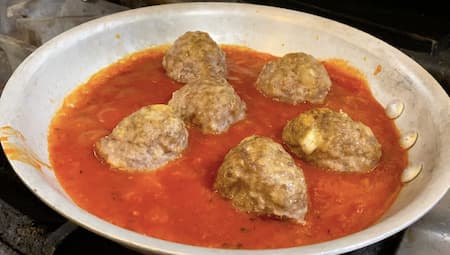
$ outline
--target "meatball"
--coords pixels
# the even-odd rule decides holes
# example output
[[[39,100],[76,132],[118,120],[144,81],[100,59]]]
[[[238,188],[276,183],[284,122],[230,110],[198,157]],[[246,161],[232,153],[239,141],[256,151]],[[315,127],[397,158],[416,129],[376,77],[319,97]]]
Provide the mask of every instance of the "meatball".
[[[200,128],[203,133],[209,133],[216,134],[225,132],[234,123],[245,118],[246,105],[236,93],[231,85],[224,79],[212,79],[208,78],[195,81],[187,84],[180,89],[174,92],[171,99],[168,104],[187,122]]]
[[[304,217],[307,211],[307,189],[304,176],[301,168],[297,166],[291,156],[286,152],[282,146],[269,138],[257,136],[250,136],[241,141],[238,145],[229,151],[218,171],[214,186],[220,195],[226,198],[231,199],[233,206],[242,211],[266,215],[273,215],[284,218],[290,218],[297,222],[304,223]]]
[[[176,40],[171,48],[168,49],[163,59],[162,63],[168,76],[177,81],[183,83],[191,82],[203,76],[220,77],[225,77],[227,73],[227,66],[225,54],[217,44],[207,33],[198,31],[196,32],[187,32]]]
[[[174,112],[171,107],[164,105],[150,105],[142,108],[123,119],[113,130],[111,134],[98,140],[95,145],[96,153],[113,167],[125,170],[133,170],[138,171],[151,170],[162,166],[168,162],[179,157],[188,144],[188,133],[184,123]]]
[[[287,123],[283,130],[282,139],[292,152],[301,158],[319,167],[325,168],[342,172],[367,172],[373,169],[377,164],[381,156],[381,146],[374,135],[371,129],[362,123],[353,121],[346,113],[333,111],[327,108],[316,108],[303,113]]]
[[[329,91],[331,86],[331,81],[326,70],[322,64],[312,56],[304,53],[290,53],[281,58],[267,63],[263,68],[257,80],[256,85],[257,89],[266,96],[278,101],[289,103],[294,105],[301,102],[319,103],[323,103],[325,98]]]

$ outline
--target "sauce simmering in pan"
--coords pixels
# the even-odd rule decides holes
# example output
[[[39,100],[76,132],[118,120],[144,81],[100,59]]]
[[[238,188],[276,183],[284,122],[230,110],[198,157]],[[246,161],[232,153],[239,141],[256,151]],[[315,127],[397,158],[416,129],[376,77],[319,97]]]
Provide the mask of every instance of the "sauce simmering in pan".
[[[230,128],[228,132],[220,135],[204,135],[195,128],[189,128],[189,145],[183,156],[158,170],[147,173],[129,173],[111,169],[95,157],[93,147],[96,140],[110,132],[120,120],[145,105],[168,102],[173,92],[182,86],[166,76],[161,64],[165,48],[153,48],[132,55],[102,70],[68,96],[54,118],[49,131],[49,150],[51,161],[58,179],[66,191],[80,207],[114,224],[157,238],[188,244],[211,247],[256,249],[290,247],[320,242],[344,236],[366,228],[380,218],[393,202],[402,187],[400,176],[407,163],[407,153],[398,145],[399,135],[393,122],[385,116],[384,110],[372,96],[364,79],[356,70],[348,67],[341,61],[324,61],[333,84],[324,106],[337,110],[342,109],[355,120],[362,122],[371,128],[382,146],[383,155],[376,169],[366,174],[332,172],[316,168],[298,159],[295,160],[303,169],[308,187],[309,207],[305,225],[239,212],[226,200],[213,191],[213,184],[217,170],[227,152],[244,138],[253,134],[268,136],[281,143],[281,131],[286,122],[304,111],[313,108],[311,104],[290,105],[273,101],[260,94],[255,88],[254,83],[263,65],[275,56],[232,46],[225,46],[229,70],[228,80],[247,105],[247,117]]]

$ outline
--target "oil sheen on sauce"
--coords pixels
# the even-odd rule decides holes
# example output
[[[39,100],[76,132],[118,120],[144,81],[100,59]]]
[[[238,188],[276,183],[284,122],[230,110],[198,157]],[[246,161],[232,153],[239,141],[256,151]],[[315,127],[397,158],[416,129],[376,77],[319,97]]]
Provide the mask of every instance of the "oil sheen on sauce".
[[[354,120],[361,121],[372,129],[382,146],[383,155],[376,169],[366,174],[343,174],[316,168],[298,159],[296,163],[303,168],[308,187],[309,207],[305,225],[239,212],[232,207],[230,202],[220,197],[212,188],[217,170],[227,152],[244,138],[253,134],[268,136],[281,143],[281,131],[286,122],[304,111],[316,106],[307,103],[294,106],[274,101],[261,95],[255,88],[254,84],[263,64],[277,57],[235,46],[224,46],[229,68],[228,80],[247,105],[247,117],[230,128],[224,135],[203,135],[195,128],[189,128],[189,146],[182,157],[155,171],[147,173],[129,173],[111,169],[96,158],[93,151],[93,145],[96,140],[109,133],[120,120],[145,105],[168,102],[173,92],[183,86],[166,76],[161,64],[165,48],[154,48],[136,53],[102,70],[68,96],[53,120],[49,132],[49,152],[54,170],[62,186],[78,205],[95,215],[117,225],[149,236],[181,243],[209,247],[255,249],[290,247],[320,242],[337,238],[362,230],[377,221],[394,201],[401,188],[400,175],[407,163],[407,154],[399,145],[399,134],[393,122],[385,116],[384,109],[372,96],[365,80],[356,69],[348,67],[343,61],[335,60],[323,61],[334,84],[323,106],[347,112]]]

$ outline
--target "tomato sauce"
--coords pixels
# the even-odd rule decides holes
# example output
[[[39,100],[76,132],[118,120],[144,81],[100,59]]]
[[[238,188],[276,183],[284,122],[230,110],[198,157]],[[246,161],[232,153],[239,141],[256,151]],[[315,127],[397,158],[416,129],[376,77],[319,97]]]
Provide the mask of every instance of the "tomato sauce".
[[[314,167],[296,158],[297,163],[303,169],[308,187],[309,207],[305,225],[240,212],[234,209],[229,201],[220,197],[212,188],[217,170],[227,152],[244,138],[253,134],[268,136],[280,142],[282,129],[286,122],[302,112],[316,106],[307,103],[294,106],[274,101],[261,95],[255,88],[254,84],[261,68],[267,61],[277,58],[271,55],[233,46],[224,46],[229,68],[228,80],[247,105],[247,118],[235,124],[223,135],[204,135],[196,128],[189,128],[189,145],[183,156],[158,170],[147,173],[129,173],[112,169],[96,158],[93,151],[93,145],[97,139],[109,133],[120,120],[145,105],[168,102],[173,92],[183,86],[166,76],[161,63],[165,48],[153,48],[132,55],[102,70],[68,96],[54,118],[49,130],[49,150],[51,162],[57,177],[66,191],[78,205],[93,214],[114,224],[149,236],[181,243],[209,247],[255,249],[290,247],[320,242],[337,238],[362,230],[377,221],[393,202],[402,187],[400,176],[407,163],[407,154],[399,145],[399,134],[393,122],[385,116],[383,107],[373,98],[362,75],[341,61],[331,60],[323,62],[334,84],[323,106],[347,112],[354,120],[361,121],[372,129],[382,146],[383,154],[378,166],[368,174],[337,173]]]

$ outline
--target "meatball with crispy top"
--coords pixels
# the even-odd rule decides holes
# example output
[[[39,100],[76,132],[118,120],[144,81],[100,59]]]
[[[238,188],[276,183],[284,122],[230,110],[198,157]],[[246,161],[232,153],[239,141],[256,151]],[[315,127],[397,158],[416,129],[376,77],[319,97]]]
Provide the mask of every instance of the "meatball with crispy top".
[[[312,56],[304,53],[290,53],[276,60],[268,62],[263,68],[257,80],[256,85],[257,89],[266,96],[278,101],[285,102],[293,105],[304,102],[317,103],[323,103],[331,87],[331,81],[327,72],[323,65]]]
[[[168,49],[163,59],[163,66],[168,76],[178,82],[185,83],[191,82],[203,76],[210,77],[226,77],[227,73],[227,66],[225,54],[213,39],[206,32],[195,31],[197,32],[187,32],[180,37],[174,42],[173,46]]]
[[[269,138],[258,136],[251,136],[244,139],[235,147],[229,151],[218,171],[214,186],[220,195],[231,200],[233,206],[241,211],[256,213],[262,215],[273,215],[282,218],[287,218],[292,219],[297,222],[303,223],[308,206],[306,182],[301,168],[297,166],[291,156],[286,152],[282,146]]]
[[[346,113],[333,111],[327,108],[316,108],[303,113],[287,123],[283,130],[282,139],[292,152],[301,158],[317,166],[328,169],[341,172],[367,172],[373,169],[377,164],[381,157],[381,146],[370,128],[360,122],[353,121]]]
[[[159,168],[168,162],[181,156],[182,151],[188,146],[188,132],[183,121],[175,114],[171,107],[164,105],[150,105],[142,108],[123,119],[113,130],[109,135],[98,140],[95,145],[96,154],[113,167],[124,170],[139,171],[144,171]]]

